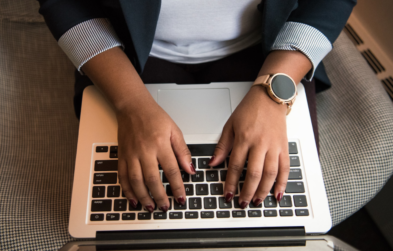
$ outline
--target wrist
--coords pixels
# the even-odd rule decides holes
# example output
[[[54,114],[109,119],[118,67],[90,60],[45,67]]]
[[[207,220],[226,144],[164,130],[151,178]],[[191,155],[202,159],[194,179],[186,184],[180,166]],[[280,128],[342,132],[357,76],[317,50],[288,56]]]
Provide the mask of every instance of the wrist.
[[[265,87],[259,86],[253,86],[249,91],[251,98],[252,98],[259,101],[257,105],[263,107],[267,109],[273,109],[275,113],[278,113],[286,115],[287,113],[287,105],[285,104],[280,104],[274,101],[268,94]]]

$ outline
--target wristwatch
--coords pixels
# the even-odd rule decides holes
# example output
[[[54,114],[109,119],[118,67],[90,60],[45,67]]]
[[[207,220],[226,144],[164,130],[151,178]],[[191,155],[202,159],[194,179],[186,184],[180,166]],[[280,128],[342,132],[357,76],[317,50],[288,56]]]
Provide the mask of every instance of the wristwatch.
[[[268,95],[272,99],[277,103],[287,105],[287,111],[286,116],[290,113],[292,106],[296,98],[297,93],[297,89],[296,84],[293,79],[289,76],[283,73],[278,73],[274,74],[271,74],[260,76],[256,79],[252,86],[260,85],[266,87]]]

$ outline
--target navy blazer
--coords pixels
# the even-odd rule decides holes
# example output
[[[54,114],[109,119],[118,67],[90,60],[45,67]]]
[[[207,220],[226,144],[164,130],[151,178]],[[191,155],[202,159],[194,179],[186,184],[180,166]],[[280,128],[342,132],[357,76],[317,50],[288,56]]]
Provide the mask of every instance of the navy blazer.
[[[148,58],[153,42],[162,0],[38,0],[41,6],[39,12],[43,15],[50,30],[57,41],[67,30],[80,23],[95,18],[108,18],[112,24],[117,34],[125,46],[125,52],[138,72],[141,73]],[[257,9],[262,13],[261,31],[262,35],[262,54],[266,57],[283,25],[288,21],[303,23],[311,26],[317,29],[325,35],[331,43],[335,41],[346,23],[357,0],[262,0]],[[321,62],[315,73],[315,78],[320,82],[317,86],[317,92],[331,87]],[[128,33],[123,31],[128,29]]]

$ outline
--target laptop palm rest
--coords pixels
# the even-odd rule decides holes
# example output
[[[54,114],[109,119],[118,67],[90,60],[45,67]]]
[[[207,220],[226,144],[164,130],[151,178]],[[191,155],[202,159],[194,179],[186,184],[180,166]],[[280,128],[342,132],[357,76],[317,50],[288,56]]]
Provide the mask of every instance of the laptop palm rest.
[[[232,111],[231,105],[230,92],[229,88],[218,88],[214,89],[210,88],[208,89],[159,89],[157,95],[158,103],[169,115],[179,127],[184,134],[221,134],[222,130]]]

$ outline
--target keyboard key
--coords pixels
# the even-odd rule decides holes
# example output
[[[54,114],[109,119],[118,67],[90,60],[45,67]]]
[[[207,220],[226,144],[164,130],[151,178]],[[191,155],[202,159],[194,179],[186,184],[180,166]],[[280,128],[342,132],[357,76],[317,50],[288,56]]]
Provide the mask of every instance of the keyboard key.
[[[210,184],[210,187],[211,195],[223,195],[223,184],[221,183],[212,183],[214,184]]]
[[[117,153],[118,151],[118,146],[111,146],[110,148],[110,152],[113,153]]]
[[[226,181],[227,170],[222,170],[220,171],[221,181]]]
[[[194,212],[185,212],[185,218],[188,219],[196,219],[200,218],[198,216],[198,212],[196,211]]]
[[[246,217],[246,211],[242,210],[236,210],[232,211],[232,217],[237,218],[242,217]]]
[[[234,208],[241,208],[239,202],[239,198],[237,195],[236,198],[235,196],[233,200],[234,204]]]
[[[247,170],[243,170],[239,178],[239,181],[245,181],[246,175]]]
[[[105,197],[105,186],[94,186],[93,188],[93,192],[92,197],[95,198],[100,198]]]
[[[111,211],[112,207],[112,200],[94,200],[92,201],[91,210],[92,212],[105,211]]]
[[[183,212],[170,212],[169,214],[169,218],[172,219],[183,219]]]
[[[283,196],[283,197],[279,204],[280,204],[280,207],[292,207],[292,201],[291,196]]]
[[[261,203],[257,206],[255,206],[253,201],[252,200],[249,204],[249,207],[252,208],[262,208],[262,203]]]
[[[198,169],[210,169],[210,166],[208,164],[210,159],[208,158],[199,158],[198,161]]]
[[[196,195],[208,195],[208,184],[196,184]]]
[[[225,198],[224,197],[220,197],[218,198],[219,200],[219,207],[220,209],[227,208],[232,208],[232,201],[228,202],[229,203],[225,202]]]
[[[217,207],[217,201],[215,197],[207,197],[205,198],[204,199],[204,209],[216,209]]]
[[[172,208],[172,198],[168,198],[169,202],[169,206],[168,210],[171,210]]]
[[[196,174],[191,176],[192,182],[204,182],[204,172],[202,171],[197,171]]]
[[[297,145],[295,142],[290,142],[288,143],[289,149],[289,154],[298,154]]]
[[[165,212],[154,212],[154,214],[153,218],[156,219],[167,219],[167,213]]]
[[[305,191],[303,182],[287,182],[286,191],[284,192],[289,193],[304,193]]]
[[[230,211],[217,211],[216,213],[216,217],[219,218],[229,218],[230,216]]]
[[[115,200],[114,201],[114,211],[126,211],[127,207],[127,200],[125,199],[117,199]]]
[[[94,179],[93,183],[96,184],[116,184],[117,182],[117,173],[95,173],[94,175]]]
[[[293,216],[293,211],[290,209],[283,209],[279,210],[280,212],[280,216],[284,217],[287,216]]]
[[[104,219],[104,214],[91,214],[90,221],[103,221]]]
[[[106,220],[109,221],[116,221],[120,219],[120,214],[116,213],[110,213],[106,214]]]
[[[266,208],[270,208],[277,207],[277,202],[275,198],[276,197],[271,196],[267,196],[264,201],[264,205]]]
[[[298,156],[290,156],[290,167],[299,167],[300,165],[300,161]]]
[[[261,210],[249,210],[248,213],[248,217],[262,217],[262,215]]]
[[[173,195],[170,185],[166,185],[166,192],[167,196],[173,196]]]
[[[181,171],[181,175],[183,183],[184,182],[189,182],[190,180],[190,174],[186,173],[185,171]]]
[[[129,211],[141,211],[142,210],[142,206],[138,201],[137,207],[134,209],[131,205],[131,203],[129,203]]]
[[[214,218],[214,211],[202,211],[201,214],[201,218]]]
[[[120,186],[108,186],[107,195],[107,197],[119,197],[120,195]]]
[[[240,190],[239,191],[241,192],[244,185],[244,183],[239,183]]]
[[[309,214],[309,213],[308,209],[296,209],[295,212],[296,216],[308,216]]]
[[[304,195],[296,195],[298,196],[293,196],[295,207],[307,207],[307,203],[306,196]]]
[[[177,210],[186,210],[187,208],[187,201],[185,201],[185,203],[186,204],[182,205],[176,202],[178,201],[174,200],[174,209]]]
[[[123,213],[122,216],[122,220],[135,220],[136,216],[135,217],[135,213]]]
[[[224,161],[218,165],[213,167],[214,169],[225,168],[225,161]]]
[[[302,179],[302,174],[301,169],[300,169],[294,168],[296,169],[290,169],[290,174],[289,172],[288,180],[293,180]]]
[[[277,211],[275,210],[264,210],[264,216],[267,217],[276,217],[277,215]]]
[[[96,148],[96,152],[108,152],[108,146],[97,146]]]
[[[166,177],[164,171],[162,174],[162,182],[165,183],[169,183],[168,179]]]
[[[206,171],[206,181],[217,181],[219,180],[218,175],[218,171]]]
[[[113,153],[111,152],[110,154],[110,158],[118,158],[118,153],[116,152],[117,153]]]
[[[192,209],[201,209],[202,207],[202,202],[201,198],[197,197],[193,197],[195,198],[189,198],[189,208]]]
[[[270,191],[270,194],[273,194],[274,193],[275,183],[274,183]]]
[[[148,213],[138,213],[138,220],[150,220],[151,218],[151,214],[150,212]]]
[[[194,195],[194,188],[193,184],[185,184],[184,187],[185,187],[185,191],[187,196],[191,196]]]

